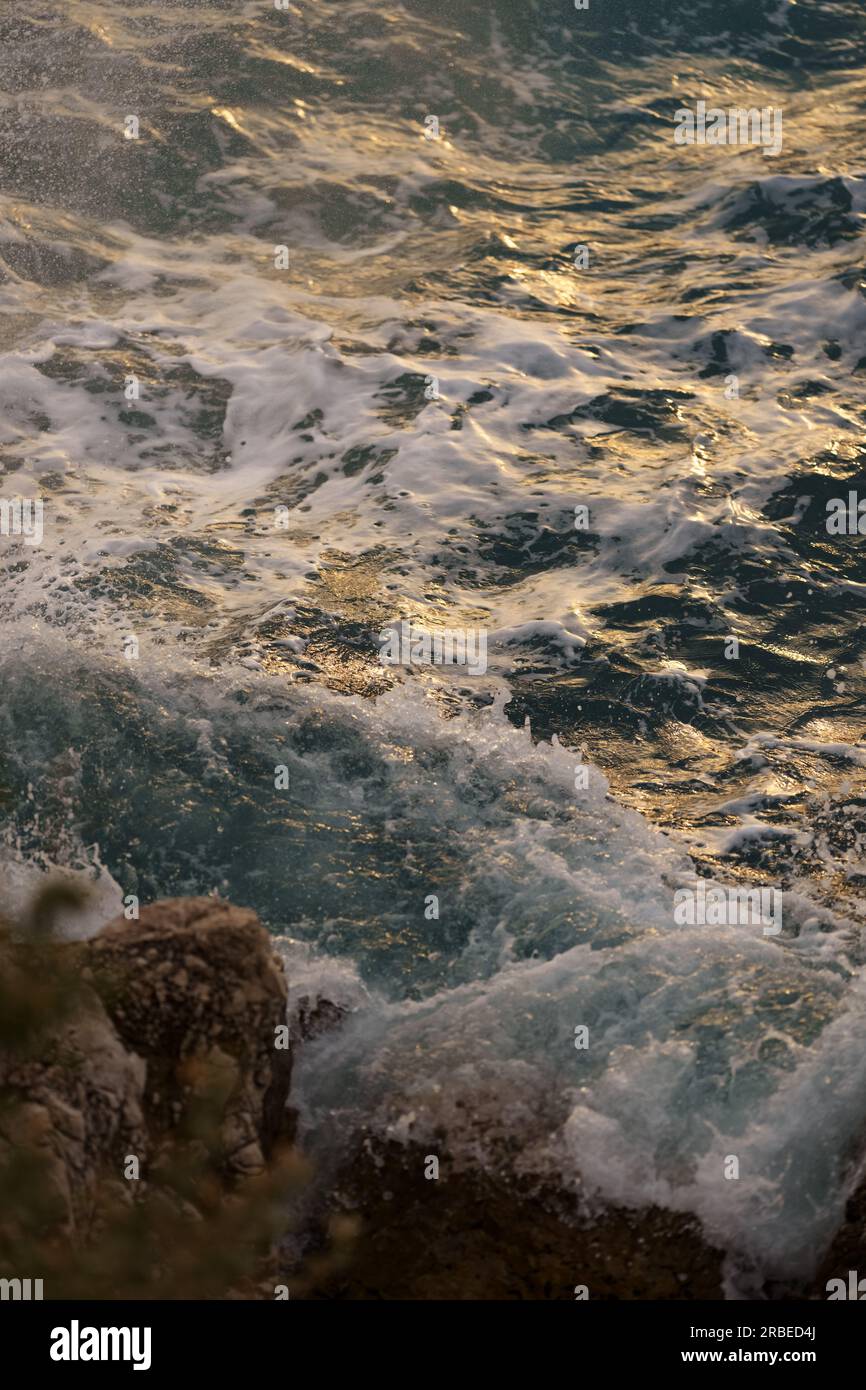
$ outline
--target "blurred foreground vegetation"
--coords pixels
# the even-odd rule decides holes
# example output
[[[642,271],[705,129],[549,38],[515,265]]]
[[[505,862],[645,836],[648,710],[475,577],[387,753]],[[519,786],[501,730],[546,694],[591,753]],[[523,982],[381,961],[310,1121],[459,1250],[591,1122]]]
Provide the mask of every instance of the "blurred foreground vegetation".
[[[82,1151],[82,1114],[63,1102],[81,1079],[84,1058],[69,1038],[88,1037],[108,1020],[82,967],[82,943],[58,941],[52,929],[56,914],[75,905],[78,896],[63,884],[48,886],[34,903],[26,923],[0,922],[0,1278],[43,1279],[45,1298],[125,1299],[130,1298],[191,1299],[234,1297],[273,1298],[278,1283],[276,1244],[286,1231],[288,1202],[305,1180],[302,1162],[288,1144],[274,1151],[264,1174],[227,1181],[218,1137],[224,1106],[233,1081],[231,1070],[210,1057],[184,1062],[183,1091],[190,1098],[174,1129],[159,1134],[140,1161],[139,1180],[123,1176],[130,1154],[110,1153],[94,1171],[75,1171],[68,1158]],[[59,1102],[48,1110],[43,1102],[47,1086]]]

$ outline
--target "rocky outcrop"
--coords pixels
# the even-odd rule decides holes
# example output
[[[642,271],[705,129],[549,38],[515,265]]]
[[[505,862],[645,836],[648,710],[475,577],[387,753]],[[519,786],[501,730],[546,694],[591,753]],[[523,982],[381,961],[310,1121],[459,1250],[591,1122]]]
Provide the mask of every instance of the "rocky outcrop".
[[[125,1047],[145,1060],[146,1072],[142,1101],[152,1146],[165,1133],[178,1130],[207,1072],[214,1086],[225,1092],[219,1124],[222,1158],[227,1174],[247,1175],[260,1172],[283,1128],[291,1073],[290,1049],[277,1046],[279,1028],[286,1028],[287,983],[269,937],[254,913],[208,897],[166,900],[144,908],[138,921],[119,920],[108,925],[84,947],[84,973],[94,984]]]
[[[268,935],[253,913],[207,897],[163,901],[144,908],[138,921],[116,920],[87,942],[57,943],[42,935],[23,941],[0,935],[0,1002],[20,1011],[0,1042],[0,1171],[21,1197],[17,1207],[38,1211],[39,1223],[56,1236],[85,1245],[108,1203],[129,1206],[158,1192],[163,1205],[196,1220],[246,1179],[262,1173],[280,1138],[287,1133],[291,1054],[285,1044],[287,985]]]

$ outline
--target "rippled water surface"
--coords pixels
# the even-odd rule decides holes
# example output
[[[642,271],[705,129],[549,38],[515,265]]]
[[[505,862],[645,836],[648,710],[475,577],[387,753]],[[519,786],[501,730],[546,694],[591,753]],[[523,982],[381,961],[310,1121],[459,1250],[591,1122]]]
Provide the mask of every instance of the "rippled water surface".
[[[866,305],[863,266],[866,13],[856,0],[726,3],[475,0],[467,4],[300,0],[281,12],[266,0],[5,0],[0,20],[0,497],[44,498],[43,543],[1,536],[0,767],[6,893],[24,899],[40,871],[57,866],[95,879],[89,929],[118,909],[122,896],[217,892],[256,908],[282,944],[297,993],[317,984],[352,1005],[351,1023],[310,1050],[301,1081],[309,1142],[331,1143],[363,1122],[418,1137],[444,1125],[454,1151],[494,1164],[509,1145],[528,1171],[554,1172],[587,1195],[695,1210],[740,1270],[802,1273],[837,1220],[855,1175],[866,1088],[862,886],[865,880],[863,537],[827,532],[827,501],[866,491]],[[699,871],[723,884],[783,889],[784,928],[674,926],[673,892]],[[488,633],[487,673],[381,666],[379,631],[395,619]],[[784,112],[783,151],[674,144],[675,111],[698,102]],[[728,1153],[740,1155],[741,1182],[718,1180]],[[576,1025],[590,1026],[589,1050],[574,1049]]]

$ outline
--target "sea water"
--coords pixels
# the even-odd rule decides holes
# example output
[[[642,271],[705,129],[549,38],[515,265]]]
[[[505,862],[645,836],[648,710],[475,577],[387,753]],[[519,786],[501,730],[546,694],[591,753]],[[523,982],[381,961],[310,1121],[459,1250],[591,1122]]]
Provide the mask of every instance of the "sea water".
[[[866,1095],[864,964],[864,565],[859,537],[826,523],[866,493],[863,108],[866,18],[859,3],[556,3],[298,0],[286,9],[261,0],[6,0],[0,19],[0,455],[2,626],[0,633],[2,880],[8,908],[20,909],[45,873],[61,870],[90,885],[89,906],[64,929],[86,934],[126,907],[166,895],[215,893],[258,910],[286,958],[293,998],[319,990],[351,1011],[341,1029],[307,1047],[294,1076],[306,1144],[324,1154],[365,1125],[399,1140],[445,1133],[455,1162],[513,1165],[572,1186],[583,1204],[655,1202],[697,1215],[740,1273],[806,1274],[856,1182]],[[702,102],[725,110],[784,112],[782,148],[769,159],[759,143],[677,143],[677,112]],[[731,890],[781,893],[781,932],[766,935],[759,920],[678,923],[674,903],[701,878]],[[382,633],[398,626],[485,642],[483,665],[381,661]]]

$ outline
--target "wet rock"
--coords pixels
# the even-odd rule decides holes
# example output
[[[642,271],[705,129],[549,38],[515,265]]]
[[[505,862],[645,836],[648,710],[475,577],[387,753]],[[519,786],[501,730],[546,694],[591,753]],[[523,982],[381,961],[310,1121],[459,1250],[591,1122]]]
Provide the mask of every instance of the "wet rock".
[[[296,1288],[300,1297],[343,1300],[575,1300],[577,1287],[585,1285],[590,1299],[641,1299],[694,1300],[722,1298],[722,1253],[706,1243],[696,1222],[670,1211],[613,1209],[591,1221],[580,1219],[575,1198],[553,1187],[510,1174],[494,1174],[470,1167],[455,1168],[443,1159],[438,1180],[425,1178],[425,1154],[420,1147],[367,1141],[342,1166],[330,1190],[329,1213],[357,1217],[357,1231],[347,1256],[338,1263],[323,1261],[323,1274]]]
[[[308,1042],[339,1027],[349,1012],[346,1008],[322,997],[312,998],[305,994],[298,999],[292,1026],[292,1037],[299,1042]]]

